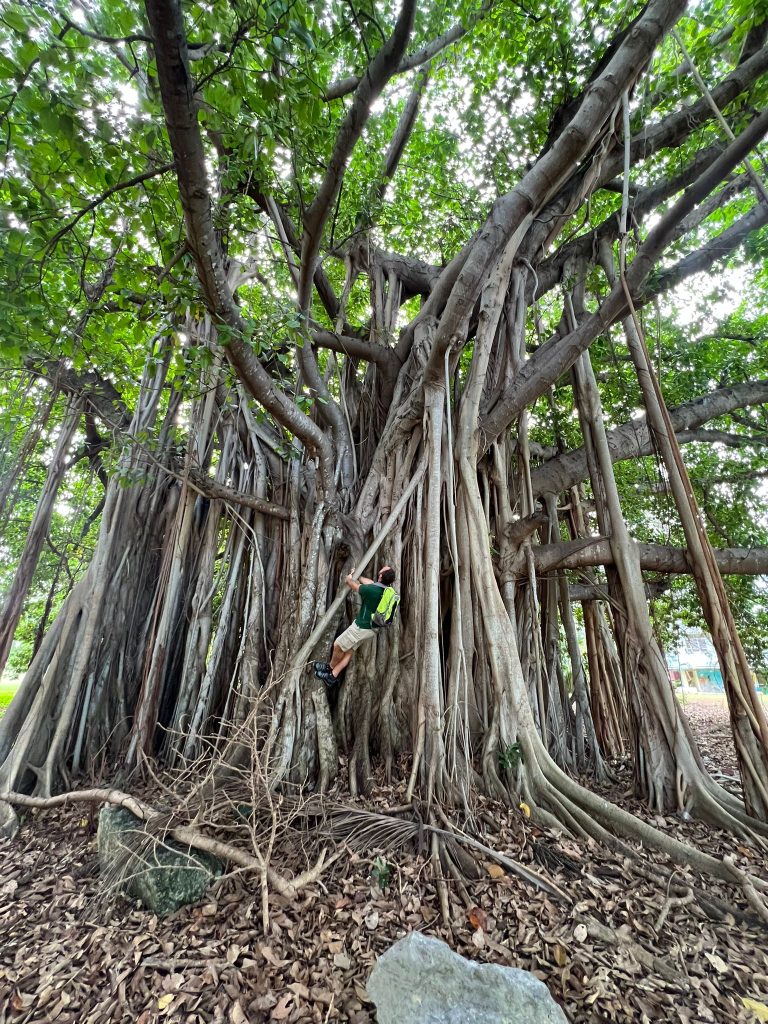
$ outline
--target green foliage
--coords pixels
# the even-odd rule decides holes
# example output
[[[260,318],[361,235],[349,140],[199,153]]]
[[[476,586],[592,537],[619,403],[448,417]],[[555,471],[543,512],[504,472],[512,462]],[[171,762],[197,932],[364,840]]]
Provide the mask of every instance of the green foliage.
[[[514,772],[517,768],[524,760],[523,752],[519,742],[516,742],[498,750],[498,759],[500,770],[507,772]]]
[[[382,890],[387,889],[391,883],[393,867],[383,857],[377,855],[370,873],[372,881]]]

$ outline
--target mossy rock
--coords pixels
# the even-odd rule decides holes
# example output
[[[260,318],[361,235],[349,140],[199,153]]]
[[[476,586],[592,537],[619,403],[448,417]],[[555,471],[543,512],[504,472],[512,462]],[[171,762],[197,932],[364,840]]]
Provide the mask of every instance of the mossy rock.
[[[119,879],[119,889],[125,896],[137,899],[149,910],[160,916],[170,913],[185,905],[196,903],[203,898],[211,881],[223,873],[224,865],[215,857],[165,838],[148,838],[143,822],[124,808],[107,805],[100,810],[97,840],[100,865],[103,877]]]

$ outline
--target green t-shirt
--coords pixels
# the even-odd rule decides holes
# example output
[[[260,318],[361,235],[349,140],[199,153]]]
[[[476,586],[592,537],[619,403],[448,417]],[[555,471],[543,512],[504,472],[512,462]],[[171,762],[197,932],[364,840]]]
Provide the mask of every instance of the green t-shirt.
[[[372,583],[374,584],[361,584],[358,592],[362,602],[360,610],[355,620],[355,624],[360,628],[365,629],[372,629],[371,618],[376,610],[381,599],[384,589],[383,585]]]

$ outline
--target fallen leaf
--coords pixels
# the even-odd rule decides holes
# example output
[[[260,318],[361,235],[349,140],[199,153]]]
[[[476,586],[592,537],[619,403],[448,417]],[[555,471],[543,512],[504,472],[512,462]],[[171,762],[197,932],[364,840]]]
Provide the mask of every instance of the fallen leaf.
[[[485,945],[485,937],[484,933],[482,929],[478,927],[472,934],[472,944],[478,948],[483,948]]]
[[[505,876],[505,872],[503,868],[499,865],[495,863],[491,863],[487,865],[487,870],[488,874],[491,878],[496,879],[502,878]]]
[[[284,996],[272,1010],[270,1016],[272,1019],[279,1020],[284,1020],[289,1016],[290,1012],[289,1005],[293,997],[291,993]]]
[[[216,913],[218,908],[216,903],[210,903],[203,906],[201,912],[203,917],[207,917],[214,916]]]
[[[335,953],[333,959],[334,965],[343,970],[349,969],[351,966],[351,961],[347,955],[343,953]]]
[[[566,949],[559,943],[554,946],[554,953],[553,953],[555,961],[559,967],[565,966],[568,961],[568,954]]]
[[[241,951],[241,947],[237,944],[233,944],[228,947],[226,955],[227,962],[231,964],[235,964],[239,956]]]
[[[231,1007],[229,1013],[231,1024],[248,1024],[248,1019],[239,1000],[236,1000]]]
[[[704,955],[707,959],[718,972],[719,973],[725,973],[728,969],[728,965],[719,955],[710,953],[704,950]]]
[[[742,997],[742,1002],[745,1007],[753,1012],[758,1020],[764,1022],[768,1022],[768,1006],[765,1004],[747,997]]]
[[[531,810],[528,804],[524,802],[520,802],[519,808],[527,818],[531,818]]]
[[[574,930],[574,940],[580,943],[584,942],[588,936],[588,931],[587,927],[583,924],[578,924]]]
[[[271,947],[265,945],[261,945],[259,950],[266,960],[273,966],[277,967],[281,966],[281,961],[275,954]]]
[[[167,993],[158,998],[157,1004],[159,1011],[164,1011],[170,1004],[173,1001],[174,997],[173,993]]]
[[[376,929],[378,925],[379,921],[379,916],[378,911],[373,911],[365,917],[365,924],[368,929],[372,931]]]
[[[470,924],[472,925],[473,929],[478,929],[485,930],[487,927],[487,917],[484,911],[480,907],[474,906],[469,910],[467,915]]]

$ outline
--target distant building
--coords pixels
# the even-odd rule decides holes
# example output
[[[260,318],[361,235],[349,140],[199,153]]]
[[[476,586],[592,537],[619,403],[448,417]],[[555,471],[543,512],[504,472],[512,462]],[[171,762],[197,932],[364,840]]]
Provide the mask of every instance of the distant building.
[[[709,636],[701,630],[683,627],[676,649],[670,649],[667,654],[667,663],[671,680],[685,692],[696,693],[724,693],[723,679],[714,645]]]

